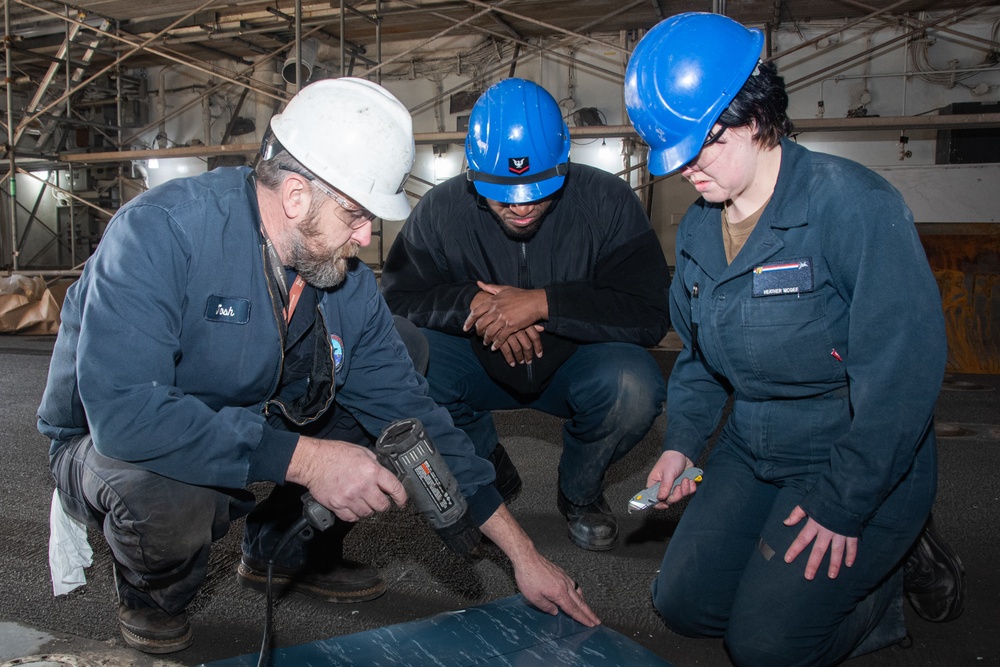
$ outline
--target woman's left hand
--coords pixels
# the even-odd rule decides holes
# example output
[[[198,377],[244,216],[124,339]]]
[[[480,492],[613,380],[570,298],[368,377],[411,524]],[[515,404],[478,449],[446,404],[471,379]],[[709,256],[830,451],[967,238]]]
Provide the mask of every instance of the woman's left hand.
[[[826,552],[830,550],[830,561],[827,575],[831,580],[838,576],[842,564],[852,568],[857,556],[858,538],[841,535],[825,528],[807,515],[800,507],[796,506],[783,523],[787,526],[793,526],[799,523],[803,518],[807,518],[806,523],[786,552],[783,560],[789,564],[813,542],[813,546],[805,570],[805,577],[808,581],[813,579]]]

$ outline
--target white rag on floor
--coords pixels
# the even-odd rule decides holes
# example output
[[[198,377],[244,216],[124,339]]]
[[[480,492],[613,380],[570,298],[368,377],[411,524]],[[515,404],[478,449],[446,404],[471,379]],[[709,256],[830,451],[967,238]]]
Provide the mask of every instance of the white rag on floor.
[[[84,568],[91,566],[93,562],[93,551],[87,539],[87,528],[84,524],[67,514],[59,498],[59,490],[55,489],[52,497],[50,513],[49,563],[54,595],[66,594],[86,583]]]

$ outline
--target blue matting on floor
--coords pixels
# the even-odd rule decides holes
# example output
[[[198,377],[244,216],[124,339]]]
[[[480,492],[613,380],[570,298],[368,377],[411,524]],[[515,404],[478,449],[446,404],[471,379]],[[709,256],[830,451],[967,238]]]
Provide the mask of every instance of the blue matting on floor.
[[[286,648],[273,649],[271,666],[314,667],[340,665],[373,667],[411,665],[433,665],[437,667],[454,667],[472,665],[531,667],[548,667],[562,665],[577,667],[672,667],[669,663],[621,634],[605,627],[587,628],[561,613],[554,617],[527,605],[519,594],[480,606],[436,615],[429,618]],[[259,658],[257,653],[204,664],[200,667],[256,667]]]

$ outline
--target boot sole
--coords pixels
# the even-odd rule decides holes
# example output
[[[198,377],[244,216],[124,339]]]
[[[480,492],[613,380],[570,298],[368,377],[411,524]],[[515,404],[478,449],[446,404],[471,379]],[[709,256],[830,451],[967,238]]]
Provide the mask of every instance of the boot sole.
[[[579,548],[589,551],[606,551],[614,549],[618,543],[618,535],[610,540],[597,542],[588,542],[575,536],[572,531],[568,531],[570,541]]]
[[[386,584],[382,582],[370,588],[353,591],[333,591],[279,575],[272,575],[272,592],[294,592],[315,599],[332,603],[355,603],[376,599],[386,592]],[[238,565],[237,577],[239,583],[242,587],[266,594],[267,582],[267,573],[260,573],[247,567],[242,562]]]
[[[193,642],[193,634],[190,627],[184,635],[175,639],[152,639],[139,635],[123,625],[119,623],[120,630],[125,643],[131,647],[145,653],[152,654],[167,654],[181,651],[191,646]]]

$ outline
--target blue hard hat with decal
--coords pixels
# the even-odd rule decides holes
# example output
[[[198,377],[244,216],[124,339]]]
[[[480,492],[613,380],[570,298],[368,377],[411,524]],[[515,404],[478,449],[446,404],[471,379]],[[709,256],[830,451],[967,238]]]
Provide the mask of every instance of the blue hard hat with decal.
[[[624,90],[626,108],[632,125],[650,148],[648,163],[651,174],[662,175],[678,170],[695,158],[716,122],[754,71],[760,57],[765,35],[759,30],[747,28],[732,19],[718,14],[691,12],[676,15],[657,24],[638,43],[627,65]]]
[[[467,175],[479,194],[486,198],[506,203],[525,203],[545,198],[561,188],[567,172],[571,139],[557,102],[547,91],[533,82],[512,77],[491,86],[477,101],[470,115],[468,135],[466,139]]]

